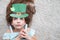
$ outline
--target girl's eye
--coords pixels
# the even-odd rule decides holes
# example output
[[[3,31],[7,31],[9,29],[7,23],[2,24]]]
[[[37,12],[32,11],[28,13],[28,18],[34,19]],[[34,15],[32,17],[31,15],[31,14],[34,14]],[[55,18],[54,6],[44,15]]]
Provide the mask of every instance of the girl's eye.
[[[17,20],[19,18],[14,18],[12,19]],[[23,20],[25,18],[20,18],[20,20]]]
[[[23,18],[20,18],[20,20],[23,20]]]
[[[14,18],[15,21],[17,18]]]

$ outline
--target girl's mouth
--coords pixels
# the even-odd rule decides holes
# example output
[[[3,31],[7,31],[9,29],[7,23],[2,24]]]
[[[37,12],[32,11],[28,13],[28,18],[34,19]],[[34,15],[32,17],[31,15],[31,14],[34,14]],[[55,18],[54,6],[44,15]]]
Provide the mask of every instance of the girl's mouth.
[[[15,25],[18,26],[22,26],[20,25]]]

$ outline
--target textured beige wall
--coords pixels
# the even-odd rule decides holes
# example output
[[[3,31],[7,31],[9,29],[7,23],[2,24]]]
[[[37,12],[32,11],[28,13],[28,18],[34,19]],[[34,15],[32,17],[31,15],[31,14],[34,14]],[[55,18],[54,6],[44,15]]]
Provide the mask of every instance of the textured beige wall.
[[[60,0],[35,0],[36,12],[36,13],[33,18],[32,29],[33,27],[36,31],[36,34],[38,39],[36,40],[60,40]],[[1,37],[6,30],[7,28],[5,18],[5,13],[6,7],[9,2],[9,0],[0,0],[0,37]],[[0,39],[0,40],[1,40],[2,39]]]
[[[0,38],[6,30],[7,29],[6,24],[5,17],[6,11],[6,7],[9,2],[8,0],[0,0]],[[0,39],[1,40],[1,37]]]

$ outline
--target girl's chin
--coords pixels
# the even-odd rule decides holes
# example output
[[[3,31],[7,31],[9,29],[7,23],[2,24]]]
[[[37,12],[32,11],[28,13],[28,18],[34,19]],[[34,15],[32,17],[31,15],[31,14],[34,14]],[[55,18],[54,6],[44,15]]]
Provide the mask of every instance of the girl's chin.
[[[24,27],[21,26],[16,26],[15,29],[20,29]]]
[[[21,29],[21,27],[16,27],[16,29]]]

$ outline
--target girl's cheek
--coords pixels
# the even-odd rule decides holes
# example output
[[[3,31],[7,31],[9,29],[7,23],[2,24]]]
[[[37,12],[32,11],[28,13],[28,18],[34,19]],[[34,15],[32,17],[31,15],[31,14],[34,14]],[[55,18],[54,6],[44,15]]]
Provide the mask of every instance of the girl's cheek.
[[[26,24],[25,20],[23,23]]]
[[[17,23],[17,21],[13,21],[13,23]]]

